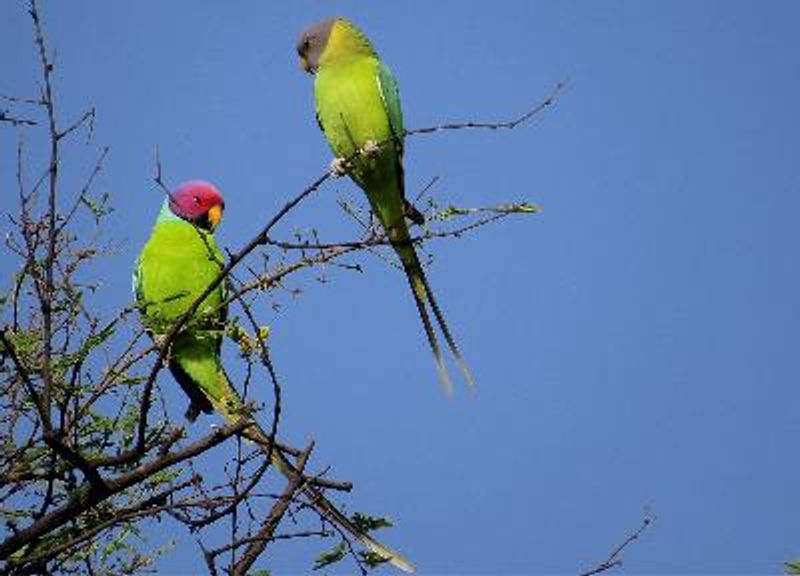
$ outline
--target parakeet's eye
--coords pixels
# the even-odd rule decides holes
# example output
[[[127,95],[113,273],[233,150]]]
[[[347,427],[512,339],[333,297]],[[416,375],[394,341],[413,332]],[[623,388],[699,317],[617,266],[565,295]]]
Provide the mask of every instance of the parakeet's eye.
[[[194,196],[193,199],[194,204],[197,206],[199,206],[201,202],[200,197],[198,196]]]

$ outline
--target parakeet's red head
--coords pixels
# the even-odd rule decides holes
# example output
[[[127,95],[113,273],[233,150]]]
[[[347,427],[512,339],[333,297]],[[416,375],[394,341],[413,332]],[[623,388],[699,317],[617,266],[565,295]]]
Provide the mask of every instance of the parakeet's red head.
[[[210,183],[198,180],[193,180],[181,184],[170,193],[169,198],[170,210],[177,216],[192,223],[201,228],[212,232],[220,222],[225,205],[221,193]]]

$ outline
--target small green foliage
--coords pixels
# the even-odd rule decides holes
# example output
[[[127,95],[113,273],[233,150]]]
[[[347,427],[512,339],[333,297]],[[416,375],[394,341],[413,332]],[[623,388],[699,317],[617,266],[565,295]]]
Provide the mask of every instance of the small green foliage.
[[[476,209],[464,208],[460,208],[452,205],[438,212],[434,217],[438,220],[446,221],[458,216],[467,215],[474,212]]]
[[[108,562],[109,558],[120,551],[128,552],[136,551],[134,547],[133,549],[128,541],[130,536],[136,532],[130,524],[118,532],[114,534],[101,550],[101,557],[104,562]]]
[[[84,426],[82,431],[84,435],[92,435],[109,433],[113,430],[114,424],[114,419],[108,416],[94,413],[90,413],[88,416],[89,421]]]
[[[800,559],[797,560],[789,561],[784,564],[785,573],[789,575],[800,575]]]
[[[367,533],[377,529],[393,526],[391,520],[385,517],[374,517],[360,512],[356,512],[351,516],[351,520],[356,527],[362,532]]]
[[[117,321],[115,320],[107,325],[99,332],[88,337],[78,350],[64,355],[56,364],[56,369],[64,369],[77,364],[82,364],[90,353],[96,348],[104,343],[113,335]]]
[[[113,207],[110,204],[110,196],[108,192],[104,192],[97,200],[91,198],[87,195],[82,195],[80,199],[83,205],[89,209],[95,220],[96,224],[100,225],[100,220],[114,211]]]
[[[326,566],[328,566],[341,560],[344,558],[347,552],[347,543],[343,541],[334,547],[320,554],[316,559],[312,570],[318,570]]]
[[[374,568],[380,565],[389,561],[389,558],[370,550],[363,550],[359,552],[359,555],[364,564],[370,568]]]
[[[38,330],[31,330],[18,329],[18,330],[5,332],[18,357],[24,360],[34,355],[39,349],[42,336]]]
[[[147,481],[154,487],[162,484],[169,483],[175,480],[183,474],[184,470],[179,467],[174,468],[168,468],[155,473]]]
[[[477,208],[464,208],[451,205],[437,212],[433,218],[440,221],[447,221],[460,216],[466,216],[479,213],[488,214],[527,214],[536,213],[541,211],[541,207],[537,205],[527,202],[519,203],[507,203],[491,207]]]
[[[541,211],[541,207],[531,203],[523,202],[521,203],[511,203],[498,206],[495,211],[499,213],[536,213]]]
[[[251,356],[260,349],[259,341],[264,342],[270,337],[270,327],[266,325],[259,326],[258,331],[256,335],[252,335],[244,328],[235,322],[232,322],[227,325],[226,331],[227,335],[238,345],[240,356],[245,357]]]

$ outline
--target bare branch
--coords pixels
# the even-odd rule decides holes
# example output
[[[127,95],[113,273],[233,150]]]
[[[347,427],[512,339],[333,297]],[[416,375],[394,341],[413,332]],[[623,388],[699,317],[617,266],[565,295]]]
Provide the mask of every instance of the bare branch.
[[[633,532],[619,545],[614,549],[606,559],[596,566],[585,571],[579,573],[578,576],[593,576],[600,573],[605,572],[613,568],[621,566],[623,563],[621,555],[624,550],[635,541],[638,540],[642,533],[655,521],[656,517],[647,513],[644,518],[640,526]]]
[[[422,134],[427,134],[441,131],[471,129],[488,129],[492,130],[505,129],[513,129],[523,123],[528,121],[554,104],[557,98],[563,90],[567,87],[568,81],[564,80],[558,83],[546,99],[517,117],[509,121],[493,122],[476,122],[472,121],[457,123],[445,123],[430,127],[408,130],[404,132],[405,136],[410,136]]]
[[[82,116],[66,129],[57,133],[57,138],[60,140],[66,137],[76,130],[80,128],[88,122],[90,137],[93,132],[94,120],[96,115],[94,107],[91,109],[85,112]]]
[[[301,489],[303,482],[303,472],[313,447],[313,441],[300,455],[295,463],[296,472],[290,479],[282,495],[273,507],[258,533],[255,540],[250,543],[242,557],[233,567],[231,571],[232,576],[240,576],[246,574],[249,569],[266,547],[277,526],[285,513],[296,492]]]
[[[0,109],[0,122],[4,122],[12,124],[14,126],[19,126],[24,125],[31,126],[35,126],[38,124],[36,121],[26,118],[11,115],[8,110]]]

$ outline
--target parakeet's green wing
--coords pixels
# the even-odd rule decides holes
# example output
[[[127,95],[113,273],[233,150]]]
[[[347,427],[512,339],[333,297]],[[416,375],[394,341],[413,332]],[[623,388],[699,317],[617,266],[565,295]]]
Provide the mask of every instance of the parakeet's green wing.
[[[425,222],[425,216],[410,202],[405,198],[403,157],[404,149],[404,126],[399,91],[395,78],[390,69],[383,61],[379,61],[377,81],[381,98],[388,118],[391,131],[394,136],[397,155],[397,171],[400,183],[400,189],[403,195],[405,216],[421,227]]]
[[[379,60],[377,80],[381,97],[388,117],[391,131],[396,138],[398,160],[402,166],[404,127],[399,91],[394,75],[386,64]]]

